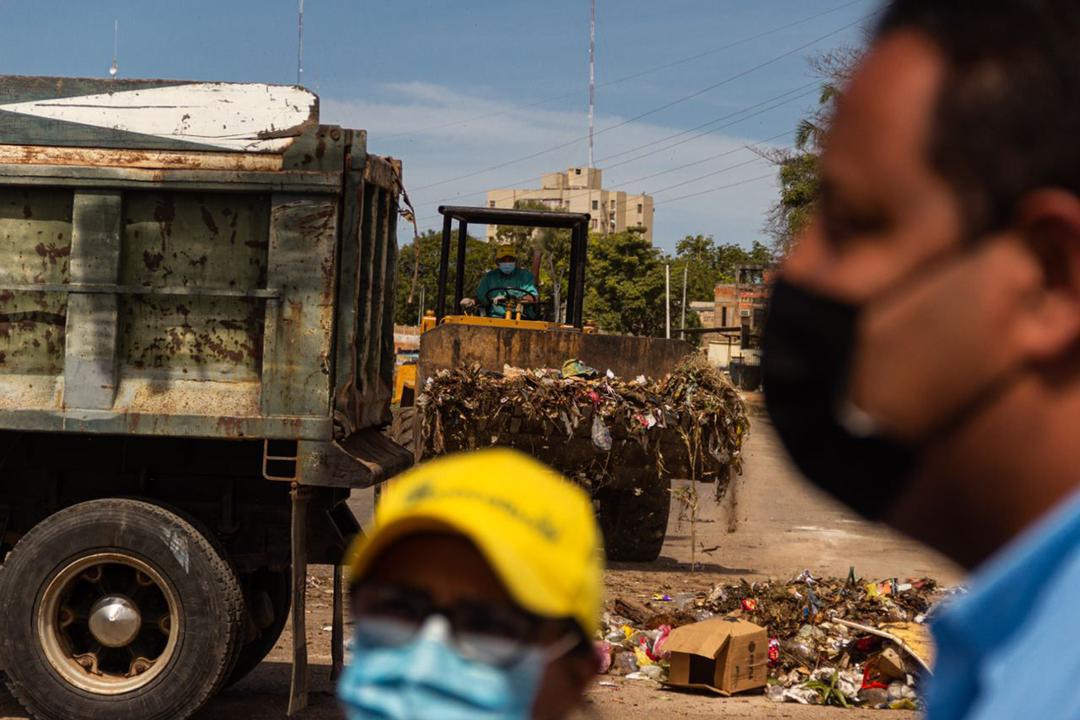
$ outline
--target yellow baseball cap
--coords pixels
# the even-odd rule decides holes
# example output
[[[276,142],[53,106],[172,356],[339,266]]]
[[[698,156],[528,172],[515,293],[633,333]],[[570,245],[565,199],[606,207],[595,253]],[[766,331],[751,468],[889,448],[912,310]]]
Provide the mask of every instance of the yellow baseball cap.
[[[460,534],[474,543],[517,603],[524,609],[542,617],[575,619],[589,637],[598,630],[601,609],[602,547],[592,504],[586,493],[553,470],[526,455],[507,449],[491,449],[443,457],[420,465],[392,481],[377,506],[372,533],[358,537],[346,555],[345,567],[349,584],[361,578],[377,556],[396,540],[422,531],[444,530]]]
[[[496,249],[496,259],[504,257],[516,257],[516,252],[514,246],[510,244],[500,244]]]

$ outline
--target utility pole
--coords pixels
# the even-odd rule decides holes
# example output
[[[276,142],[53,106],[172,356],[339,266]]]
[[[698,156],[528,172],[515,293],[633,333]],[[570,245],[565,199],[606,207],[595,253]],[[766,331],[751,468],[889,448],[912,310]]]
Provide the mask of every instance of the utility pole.
[[[419,295],[418,317],[417,326],[422,326],[425,308],[425,287],[421,284]]]
[[[303,22],[304,0],[299,0],[298,17],[298,58],[297,81],[297,85],[303,85]]]
[[[665,335],[666,339],[671,339],[671,311],[670,264],[665,264],[665,293],[666,331]]]
[[[683,280],[682,297],[681,322],[680,340],[685,340],[686,319],[687,299],[688,269],[688,264],[684,266]]]
[[[589,87],[588,134],[588,166],[591,170],[594,166],[594,118],[595,96],[595,48],[596,26],[596,0],[591,0],[590,23],[589,62]]]

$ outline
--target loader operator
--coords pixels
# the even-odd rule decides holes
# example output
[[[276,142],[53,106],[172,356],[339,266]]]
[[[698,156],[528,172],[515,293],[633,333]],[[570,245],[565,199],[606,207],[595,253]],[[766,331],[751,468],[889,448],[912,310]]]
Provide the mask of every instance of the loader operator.
[[[484,275],[477,289],[477,301],[481,307],[485,308],[488,317],[503,318],[507,316],[507,305],[508,299],[521,305],[523,309],[522,314],[523,319],[533,320],[537,318],[536,304],[538,296],[535,278],[530,271],[518,267],[513,245],[505,244],[497,248],[495,259],[497,267]]]
[[[585,689],[599,668],[591,638],[599,627],[602,575],[600,535],[589,498],[583,491],[537,461],[511,450],[497,449],[445,457],[417,467],[393,482],[377,507],[373,532],[358,539],[345,559],[355,630],[352,662],[342,676],[336,691],[349,719],[380,718],[391,720],[558,720],[569,715],[582,700]]]

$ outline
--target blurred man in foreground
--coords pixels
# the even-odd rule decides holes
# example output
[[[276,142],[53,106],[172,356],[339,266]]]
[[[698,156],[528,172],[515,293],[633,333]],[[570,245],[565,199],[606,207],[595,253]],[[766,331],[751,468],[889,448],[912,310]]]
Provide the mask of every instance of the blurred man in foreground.
[[[820,164],[823,188],[817,219],[790,253],[774,292],[763,361],[770,416],[795,461],[808,477],[867,516],[885,520],[977,571],[970,595],[951,606],[935,626],[940,655],[929,697],[929,719],[1079,718],[1080,698],[1073,685],[1080,672],[1080,614],[1075,610],[1080,581],[1080,145],[1080,5],[1075,0],[897,0],[887,8],[873,43],[841,100]]]
[[[358,541],[347,561],[356,630],[352,662],[339,682],[338,695],[350,719],[385,718],[404,720],[467,720],[555,719],[565,717],[579,702],[598,665],[591,639],[599,626],[602,568],[598,528],[586,494],[550,469],[527,457],[508,450],[490,450],[431,461],[396,479],[377,507],[374,532]]]

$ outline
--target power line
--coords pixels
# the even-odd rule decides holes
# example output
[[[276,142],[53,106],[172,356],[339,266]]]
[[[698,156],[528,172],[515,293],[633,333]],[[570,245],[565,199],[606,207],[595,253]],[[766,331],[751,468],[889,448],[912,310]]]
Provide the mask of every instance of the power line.
[[[761,157],[756,157],[749,160],[725,167],[694,179],[647,194],[651,195],[722,174],[767,160]],[[796,131],[788,131],[755,144],[741,147],[730,150],[712,157],[712,159],[754,149],[782,136],[793,134]],[[700,163],[695,162],[662,171],[621,183],[612,189],[624,188],[632,183],[670,173],[682,168]],[[567,202],[582,198],[597,192],[596,190],[588,190],[572,194],[563,199]],[[421,219],[417,222],[423,223],[440,217],[433,215]]]
[[[699,125],[615,154],[600,159],[600,163],[680,137],[692,132],[740,115],[738,119],[685,139],[604,167],[604,171],[632,163],[697,139],[766,113],[817,91],[820,82],[815,81],[806,85],[801,86]],[[478,190],[463,194],[459,193],[438,200],[433,204],[441,204],[486,194],[487,190]],[[539,175],[508,183],[511,187],[542,179],[545,175]],[[686,165],[690,166],[728,155],[739,150],[726,152]],[[789,131],[760,142],[761,144],[794,132]],[[764,108],[747,116],[746,112],[759,108]],[[774,105],[768,105],[781,98],[788,98]],[[437,215],[424,218],[421,222],[437,218]],[[626,186],[635,180],[620,184]],[[789,98],[792,93],[799,93]],[[811,87],[815,89],[805,90]]]
[[[863,0],[853,0],[834,8],[790,23],[729,44],[721,47],[710,50],[643,71],[616,79],[600,86],[624,82],[642,77],[646,75],[683,64],[742,45],[797,26],[839,11],[860,3]]]
[[[805,17],[787,24],[767,30],[752,36],[715,48],[598,84],[596,88],[603,88],[630,81],[734,48],[807,23],[864,2],[864,0],[852,0],[831,9]],[[432,131],[468,124],[476,121],[510,114],[578,95],[577,91],[544,98],[512,108],[477,115],[469,118],[381,136],[385,140],[422,134]]]
[[[820,42],[859,24],[871,16],[867,15],[799,46],[791,49],[766,61],[698,90],[597,131],[597,135],[615,130],[683,103],[742,78],[813,46]],[[583,140],[587,140],[587,137],[577,137],[570,141],[527,155],[451,178],[415,188],[415,192],[477,176],[538,157],[575,145]]]
[[[752,159],[738,164],[725,167],[721,169],[693,179],[682,182],[648,193],[650,195],[655,195],[680,187],[697,182],[701,180],[754,164],[760,162],[767,160],[761,157],[756,157]]]
[[[625,192],[631,192],[625,187],[637,183],[710,161],[756,148],[769,143],[779,138],[794,134],[796,130],[789,130],[765,139],[751,145],[742,146],[695,161],[629,180],[618,183],[613,189],[623,188]],[[710,176],[720,174],[736,167],[740,167],[751,163],[746,163],[735,166],[728,166],[708,175]],[[582,192],[575,195],[570,195],[567,199],[568,201],[585,196],[587,192]]]
[[[605,169],[612,169],[659,153],[693,141],[761,115],[800,99],[818,91],[814,90],[806,91],[753,113],[685,139],[613,164],[607,165]],[[655,142],[664,142],[684,135],[695,130],[714,124],[717,120],[663,138]],[[759,107],[770,102],[771,100],[747,108],[747,110]],[[610,156],[611,158],[620,156],[626,152]],[[636,148],[643,149],[653,143]],[[816,82],[811,85],[817,86]]]
[[[735,125],[752,118],[759,116],[817,91],[820,82],[816,81],[785,92],[773,97],[711,120],[689,129],[677,132],[672,134],[600,159],[598,163],[604,163],[608,160],[652,147],[658,144],[716,124],[731,118],[737,119],[686,139],[606,166],[602,169],[608,170],[628,164],[700,138]],[[487,190],[476,190],[464,194],[460,193],[437,200],[435,204],[443,203],[486,194]],[[505,184],[512,187],[543,179],[544,174],[533,176]],[[745,115],[748,111],[760,108],[800,90],[804,91],[779,103],[764,108],[757,112]],[[810,87],[816,88],[810,92],[804,89]]]
[[[630,180],[618,184],[624,187],[628,185],[657,177],[701,164],[746,150],[751,150],[786,136],[795,134],[797,130],[788,130],[765,139],[751,145],[740,147],[677,166],[655,173]]]
[[[758,156],[749,160],[732,165],[729,165],[689,181],[681,183],[656,191],[644,193],[648,195],[652,195],[703,179],[721,174],[767,160],[768,159]],[[702,162],[696,160],[694,163],[690,163],[626,181],[612,187],[611,189],[616,190],[623,188],[623,192],[631,192],[624,189],[629,185],[676,171]],[[794,134],[795,131],[789,131],[751,145],[739,147],[714,156],[708,159],[715,159],[754,149],[769,142],[774,139],[788,135]],[[568,202],[585,197],[598,191],[592,190],[568,195],[564,200]]]
[[[707,194],[746,185],[766,179],[775,179],[775,173],[768,174],[721,186],[702,191],[667,199],[653,205],[654,207],[669,204],[674,202]]]
[[[738,187],[747,185],[767,179],[775,179],[775,172],[766,174],[697,192],[671,198],[655,203],[654,207],[665,205],[679,201]]]
[[[600,158],[599,162],[604,163],[614,158],[620,158],[624,155],[646,149],[663,142],[700,130],[705,127],[739,116],[746,112],[768,105],[773,101],[814,86],[814,91],[803,92],[780,103],[766,108],[718,127],[714,127],[713,130],[698,134],[684,140],[650,151],[622,161],[604,166],[605,171],[617,167],[629,164],[656,154],[701,138],[705,136],[759,116],[818,91],[819,82],[815,81],[785,92],[754,104],[727,114],[679,132],[649,141],[645,144],[614,153],[605,158]],[[444,203],[485,194],[488,190],[477,190],[465,194],[457,193],[451,198],[446,198],[436,201],[436,205]],[[530,177],[503,184],[512,187],[524,185],[535,180],[542,180],[544,175],[535,175]],[[786,135],[790,133],[782,133]]]
[[[624,192],[631,192],[624,189],[629,185],[660,176],[709,161],[757,148],[781,137],[794,134],[796,130],[789,130],[753,144],[739,147],[699,160],[629,180],[619,183],[611,188],[615,190],[622,188]],[[756,157],[751,160],[722,168],[696,179],[698,180],[717,175],[762,161],[762,157]],[[584,197],[596,192],[596,190],[590,190],[568,195],[564,200],[568,202]],[[662,190],[647,193],[649,196],[678,186],[671,186]]]

